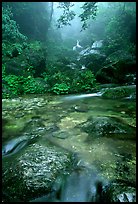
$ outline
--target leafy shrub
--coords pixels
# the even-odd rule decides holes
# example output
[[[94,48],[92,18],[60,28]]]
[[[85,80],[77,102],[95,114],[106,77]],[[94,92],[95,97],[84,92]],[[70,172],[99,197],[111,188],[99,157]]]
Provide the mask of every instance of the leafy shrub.
[[[44,93],[46,92],[46,88],[39,80],[34,78],[31,76],[26,77],[22,76],[10,75],[5,75],[5,66],[3,66],[3,74],[2,78],[3,82],[2,89],[2,98],[10,98],[25,94],[39,94]]]
[[[22,91],[21,82],[20,84],[22,77],[20,77],[13,75],[9,75],[5,76],[3,80],[6,82],[3,84],[3,88],[9,91],[7,92],[9,93],[5,93],[5,94],[7,97],[10,96],[18,96]],[[4,95],[3,96],[4,98]]]
[[[77,78],[74,79],[72,85],[72,89],[70,90],[73,90],[75,92],[79,92],[83,91],[83,92],[87,91],[91,91],[96,85],[96,80],[94,74],[89,70],[85,71],[87,72],[80,72]]]
[[[38,81],[34,80],[36,79],[30,76],[29,76],[26,78],[25,79],[23,86],[24,94],[40,94],[45,92],[45,91],[44,87],[40,85]]]
[[[57,82],[52,89],[52,93],[53,92],[57,94],[68,94],[69,92],[70,86],[64,83],[58,84]]]

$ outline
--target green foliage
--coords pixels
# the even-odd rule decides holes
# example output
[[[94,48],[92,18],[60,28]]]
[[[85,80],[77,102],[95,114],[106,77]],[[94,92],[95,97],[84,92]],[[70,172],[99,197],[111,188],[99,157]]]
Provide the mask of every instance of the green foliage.
[[[28,77],[32,76],[31,77],[33,76],[35,72],[34,67],[30,65],[30,66],[27,67],[27,70],[24,71],[24,75],[27,75]]]
[[[101,10],[97,10],[97,6],[96,2],[83,2],[79,12],[82,24],[82,29],[86,29],[89,23],[90,27],[78,36],[75,32],[73,36],[64,36],[62,41],[62,36],[59,30],[56,29],[53,24],[50,25],[53,9],[47,5],[54,5],[50,2],[43,7],[43,2],[29,3],[24,2],[20,3],[10,2],[2,3],[2,30],[3,40],[2,44],[3,62],[7,65],[5,74],[5,66],[2,66],[3,92],[7,98],[10,94],[17,95],[35,93],[40,93],[51,92],[57,94],[62,94],[84,92],[91,92],[96,86],[96,80],[94,75],[101,67],[106,65],[107,60],[109,55],[111,62],[108,63],[118,62],[116,68],[118,75],[120,74],[119,69],[122,65],[126,70],[125,63],[128,59],[135,61],[135,52],[136,48],[135,43],[135,7],[125,2],[116,2],[116,6],[112,3],[101,6]],[[95,55],[81,56],[79,61],[77,61],[78,53],[73,51],[72,49],[75,44],[76,39],[79,39],[84,49],[91,46],[94,41],[103,39],[103,46],[100,51],[101,56]],[[60,8],[63,8],[63,13],[58,22],[60,27],[63,25],[69,25],[75,14],[74,12],[70,10],[73,5],[71,2],[59,2]],[[86,65],[87,70],[80,70],[80,65]],[[29,42],[24,42],[26,38],[22,33],[30,37]],[[23,76],[10,75],[10,71],[18,74],[22,74]],[[123,64],[122,62],[118,56],[124,57],[123,58]],[[123,56],[126,51],[128,57]],[[102,58],[102,50],[105,57]],[[121,50],[121,54],[119,54],[118,50]],[[93,20],[96,16],[97,21]],[[113,56],[116,52],[117,57]],[[47,89],[45,89],[45,85],[47,85]],[[35,38],[37,41],[33,42]],[[102,73],[101,76],[103,78]]]
[[[63,13],[57,21],[57,24],[58,28],[68,25],[72,25],[70,23],[70,21],[74,19],[75,15],[76,15],[75,12],[70,10],[71,7],[75,5],[70,2],[59,2],[59,8],[64,8]],[[83,11],[79,16],[81,20],[82,24],[82,30],[84,30],[88,27],[88,23],[87,23],[91,18],[93,19],[95,18],[97,9],[96,2],[87,2],[81,7],[83,10]]]
[[[48,81],[50,77],[50,76],[47,72],[43,72],[41,75],[44,80],[44,81],[48,82]]]
[[[18,43],[14,43],[12,44],[8,42],[4,43],[3,41],[2,46],[2,52],[3,56],[6,56],[10,58],[16,57],[21,54],[22,54],[24,48],[24,44]]]
[[[64,82],[66,83],[69,82],[70,78],[69,80],[69,76],[68,78],[65,74],[60,73],[62,72],[59,72],[55,73],[52,77],[52,78],[54,81],[59,83]]]
[[[34,80],[36,79],[30,76],[29,76],[24,80],[23,87],[24,94],[38,94],[45,93],[45,89],[44,86],[41,86],[38,81]]]
[[[94,19],[96,17],[96,13],[97,9],[96,2],[86,2],[82,7],[84,11],[78,16],[80,17],[82,22],[83,22],[82,27],[82,28],[84,31],[87,27],[88,29],[88,26],[87,21],[92,18]]]
[[[42,85],[37,78],[33,78],[32,76],[23,77],[25,76],[6,75],[5,72],[5,66],[3,65],[2,73],[3,87],[2,85],[3,90],[2,95],[3,98],[7,98],[16,97],[20,95],[27,94],[38,94],[45,93],[46,91],[44,84]]]
[[[61,83],[61,84],[56,83],[52,89],[52,93],[53,92],[57,94],[68,94],[70,89],[70,86],[65,83]]]
[[[49,87],[49,92],[52,92],[58,94],[63,94],[74,93],[92,91],[97,85],[96,80],[94,74],[89,70],[84,71],[86,72],[78,71],[77,71],[73,73],[72,70],[67,74],[69,75],[66,75],[66,73],[58,71],[53,75],[52,76],[47,73],[45,73],[43,74],[44,80],[48,83],[50,88]]]
[[[63,10],[64,8],[63,13],[57,21],[57,27],[60,28],[64,26],[65,25],[71,25],[70,22],[70,21],[74,19],[75,15],[76,15],[74,11],[70,11],[70,7],[71,7],[74,5],[70,2],[59,2],[59,8],[63,8]]]
[[[4,93],[3,96],[3,98],[13,96],[17,96],[22,92],[21,89],[22,89],[21,84],[22,77],[18,77],[14,75],[8,75],[4,77],[4,81],[7,83],[3,85],[3,88],[8,90],[8,93]]]
[[[12,19],[13,15],[10,8],[9,7],[7,8],[3,8],[2,6],[2,39],[5,40],[15,42],[18,40],[25,40],[27,39],[24,35],[20,33],[17,25],[16,21],[15,21]]]
[[[15,23],[16,20],[16,23],[20,25],[20,32],[27,36],[28,38],[32,38],[37,40],[44,40],[46,39],[46,35],[49,25],[49,15],[47,9],[47,5],[45,1],[45,6],[43,2],[19,2],[3,2],[3,6],[6,10],[8,6],[9,7],[12,13],[13,19]],[[10,26],[9,27],[10,29]]]
[[[105,36],[106,40],[105,47],[105,51],[108,55],[110,52],[110,54],[118,50],[119,49],[126,50],[133,46],[133,48],[136,41],[136,34],[135,36],[136,30],[136,21],[135,12],[130,9],[124,1],[124,3],[122,2],[119,8],[115,8],[111,6],[111,10],[110,13],[113,10],[115,10],[114,16],[113,17],[111,13],[110,16],[111,14],[110,22],[109,19],[105,30]]]
[[[89,70],[88,70],[84,72],[80,72],[78,76],[78,77],[73,80],[72,87],[71,87],[74,92],[81,92],[92,91],[92,89],[96,87],[96,80],[94,74]]]

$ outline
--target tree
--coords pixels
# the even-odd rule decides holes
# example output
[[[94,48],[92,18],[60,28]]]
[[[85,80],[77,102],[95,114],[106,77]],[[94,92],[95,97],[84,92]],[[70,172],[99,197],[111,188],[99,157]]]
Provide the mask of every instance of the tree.
[[[10,8],[13,18],[14,21],[16,21],[16,23],[20,25],[19,31],[30,38],[38,40],[43,40],[43,42],[46,38],[46,34],[50,25],[52,18],[52,10],[49,14],[48,2],[44,3],[45,2],[4,2],[2,5],[5,10],[8,6]]]
[[[2,38],[4,41],[8,41],[15,42],[19,40],[26,40],[26,38],[21,32],[20,34],[19,27],[16,22],[16,21],[13,20],[13,15],[11,11],[10,7],[6,7],[8,8],[2,8]]]
[[[96,2],[87,2],[81,7],[83,10],[83,11],[79,16],[81,20],[82,24],[82,28],[84,31],[87,27],[88,29],[88,20],[92,18],[93,19],[95,18],[97,9]],[[70,21],[74,19],[75,15],[76,15],[74,11],[70,11],[70,8],[75,5],[74,4],[70,2],[60,2],[59,4],[59,8],[63,8],[63,13],[58,20],[58,26],[59,28],[66,25],[70,25]]]
[[[134,10],[134,4],[133,6],[123,2],[119,3],[118,2],[118,6],[115,10],[115,15],[113,16],[111,16],[111,20],[107,23],[107,25],[105,29],[105,37],[108,48],[108,53],[110,53],[110,54],[117,50],[122,49],[126,50],[133,46],[135,46],[136,40],[136,18]],[[113,9],[113,3],[111,3],[110,6],[111,12]]]

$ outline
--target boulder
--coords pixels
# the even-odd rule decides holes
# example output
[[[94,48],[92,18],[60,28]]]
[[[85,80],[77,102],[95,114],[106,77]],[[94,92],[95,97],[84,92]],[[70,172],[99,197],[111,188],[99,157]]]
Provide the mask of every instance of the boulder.
[[[88,139],[88,140],[92,138],[107,137],[111,137],[119,139],[135,139],[135,129],[136,128],[132,127],[120,119],[115,117],[107,117],[104,116],[100,117],[89,117],[87,121],[80,124],[75,127],[80,128],[81,128],[81,130],[89,134]]]
[[[103,65],[104,65],[96,74],[96,78],[98,82],[103,83],[111,83],[128,84],[132,84],[136,83],[135,79],[136,67],[136,61],[135,56],[134,56],[128,52],[124,52],[124,50],[118,50],[118,51],[113,53],[107,57]],[[132,77],[128,77],[128,75],[132,75],[130,76]],[[134,76],[133,78],[132,76],[133,74]]]
[[[126,186],[126,185],[122,183],[122,184],[116,182],[116,181],[112,181],[114,182],[111,182],[109,186],[108,186],[104,195],[104,197],[107,203],[108,202],[136,202],[136,191],[135,187],[130,186]]]
[[[47,141],[47,145],[35,144],[30,145],[25,149],[23,154],[16,155],[16,160],[14,157],[14,161],[11,159],[7,160],[7,162],[4,162],[3,169],[3,185],[2,183],[3,189],[3,200],[6,202],[26,202],[30,200],[34,199],[40,196],[46,195],[51,192],[51,188],[56,178],[61,174],[66,174],[72,166],[73,160],[72,154],[58,147],[49,145]]]
[[[120,98],[128,97],[132,99],[135,99],[136,97],[136,85],[132,85],[128,86],[120,86],[112,88],[109,88],[103,89],[103,92],[102,97],[115,99]]]
[[[80,57],[80,58],[79,62],[83,65],[84,65],[95,74],[96,74],[98,70],[100,70],[103,66],[104,61],[106,58],[105,56],[100,54],[94,53],[89,53],[89,54],[85,56],[85,55]]]

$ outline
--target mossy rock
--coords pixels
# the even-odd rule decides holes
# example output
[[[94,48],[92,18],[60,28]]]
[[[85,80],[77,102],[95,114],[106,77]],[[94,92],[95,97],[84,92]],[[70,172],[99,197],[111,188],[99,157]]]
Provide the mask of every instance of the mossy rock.
[[[128,86],[123,86],[112,88],[108,88],[103,90],[103,92],[102,97],[116,99],[116,98],[120,98],[129,97],[133,99],[134,97],[135,99],[136,93],[136,85],[132,85]]]
[[[110,137],[118,139],[135,139],[136,135],[135,128],[129,125],[119,118],[115,117],[89,117],[87,121],[76,126],[78,128],[80,128],[85,132],[89,134],[88,139],[88,140],[92,138],[106,137]]]
[[[45,146],[38,144],[32,144],[26,148],[21,156],[21,154],[17,155],[16,159],[13,160],[9,158],[4,160],[3,167],[3,200],[6,202],[25,202],[47,194],[50,192],[54,181],[60,174],[66,174],[72,167],[73,163],[73,159],[72,154],[58,147],[53,146],[49,145]]]

